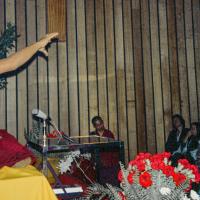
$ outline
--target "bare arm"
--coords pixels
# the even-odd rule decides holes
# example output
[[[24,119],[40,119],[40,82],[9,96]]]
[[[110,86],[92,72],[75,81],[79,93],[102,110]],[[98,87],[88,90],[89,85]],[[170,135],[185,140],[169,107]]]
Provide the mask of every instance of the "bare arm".
[[[50,33],[52,34],[48,34],[43,38],[37,42],[11,55],[7,58],[3,59],[0,60],[0,74],[11,71],[15,70],[27,62],[37,51],[41,51],[42,52],[47,56],[48,54],[46,50],[45,51],[45,46],[49,43],[50,43],[52,39],[57,37],[58,35],[58,33]]]

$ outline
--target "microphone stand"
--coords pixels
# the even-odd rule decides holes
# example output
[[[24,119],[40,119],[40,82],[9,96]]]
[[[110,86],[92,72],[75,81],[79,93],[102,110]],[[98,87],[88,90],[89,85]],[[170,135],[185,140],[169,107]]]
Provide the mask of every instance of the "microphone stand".
[[[48,143],[46,133],[46,119],[43,119],[43,143],[42,158],[42,170],[43,174],[47,177],[48,173],[47,158],[48,147]]]

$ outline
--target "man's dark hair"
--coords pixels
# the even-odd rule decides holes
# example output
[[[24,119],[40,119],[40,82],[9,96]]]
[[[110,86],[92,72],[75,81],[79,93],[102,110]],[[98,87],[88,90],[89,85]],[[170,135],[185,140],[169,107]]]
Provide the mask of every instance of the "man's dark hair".
[[[180,121],[184,129],[185,127],[185,121],[182,116],[178,114],[174,114],[172,117],[172,124],[174,129],[175,127],[174,126],[174,122],[173,122],[175,118],[178,118]]]
[[[92,119],[92,124],[95,125],[97,121],[103,122],[102,118],[99,116],[94,116]]]

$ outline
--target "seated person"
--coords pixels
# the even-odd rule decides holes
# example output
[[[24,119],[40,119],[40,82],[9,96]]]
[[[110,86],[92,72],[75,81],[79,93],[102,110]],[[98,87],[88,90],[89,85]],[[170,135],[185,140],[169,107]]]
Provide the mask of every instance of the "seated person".
[[[95,135],[103,137],[106,137],[114,139],[114,134],[109,130],[105,128],[104,123],[101,117],[100,116],[96,116],[92,118],[92,122],[93,126],[95,129],[95,131],[90,132],[90,135]]]
[[[4,130],[0,130],[0,148],[1,146],[0,155],[0,168],[4,166],[15,167],[22,167],[27,165],[32,164],[35,162],[35,158],[33,154],[24,146],[18,143],[17,139],[6,131]]]
[[[187,133],[184,139],[183,138],[183,142],[179,148],[180,154],[182,154],[184,158],[186,158],[191,164],[195,164],[197,157],[198,144],[200,133],[200,128],[199,123],[195,122],[194,121],[191,125],[191,128]]]
[[[177,158],[175,159],[187,159],[191,164],[195,164],[196,162],[197,157],[196,156],[198,148],[199,132],[199,124],[197,122],[193,122],[191,125],[191,129],[186,133],[186,135],[181,144],[176,152],[173,156]]]
[[[100,152],[100,156],[101,166],[99,172],[99,179],[98,181],[102,184],[109,183],[113,185],[118,185],[117,174],[117,173],[119,170],[119,153],[115,150],[114,149],[110,151],[104,151],[104,150]],[[114,134],[109,130],[105,128],[103,120],[100,116],[96,116],[92,118],[92,123],[95,129],[95,131],[91,132],[90,135],[98,135],[98,136],[110,138],[115,139]]]
[[[185,137],[188,130],[189,129],[185,128],[185,122],[182,116],[177,114],[176,114],[172,116],[172,124],[173,128],[170,132],[166,143],[165,145],[165,149],[166,151],[171,153],[172,155],[171,160],[172,158],[172,164],[176,165],[177,160],[176,156],[173,155],[176,154]]]

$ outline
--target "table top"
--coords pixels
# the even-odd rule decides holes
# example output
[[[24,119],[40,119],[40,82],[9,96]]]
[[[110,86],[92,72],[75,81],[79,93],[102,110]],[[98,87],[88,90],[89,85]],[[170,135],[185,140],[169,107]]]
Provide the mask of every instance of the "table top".
[[[81,149],[88,149],[86,150],[94,149],[99,147],[104,148],[113,148],[118,147],[122,145],[123,147],[124,143],[122,141],[118,141],[111,138],[102,137],[98,136],[93,136],[88,135],[84,136],[76,136],[70,137],[70,140],[64,139],[59,139],[61,140],[56,139],[48,138],[48,143],[47,152],[51,153],[56,152],[68,151],[72,150]],[[37,141],[38,142],[35,141],[27,140],[27,144],[32,148],[36,149],[37,151],[42,152],[43,146],[42,148],[43,142],[42,138]]]

